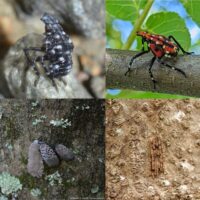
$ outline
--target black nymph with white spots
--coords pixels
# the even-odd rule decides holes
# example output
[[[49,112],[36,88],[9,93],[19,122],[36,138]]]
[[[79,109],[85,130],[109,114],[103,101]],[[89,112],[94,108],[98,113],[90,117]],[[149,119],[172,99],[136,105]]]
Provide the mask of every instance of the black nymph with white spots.
[[[36,66],[36,62],[40,63],[46,74],[52,81],[55,86],[54,78],[60,78],[66,75],[71,71],[72,67],[72,52],[74,47],[72,42],[68,35],[65,33],[61,25],[60,25],[58,20],[53,16],[45,12],[41,18],[41,21],[43,21],[45,25],[45,31],[44,36],[43,43],[41,47],[28,47],[24,49],[24,52],[26,56],[29,65],[32,66],[35,71],[36,74],[39,75],[39,71]],[[42,53],[42,55],[39,55],[32,59],[29,53],[31,51],[37,51]]]

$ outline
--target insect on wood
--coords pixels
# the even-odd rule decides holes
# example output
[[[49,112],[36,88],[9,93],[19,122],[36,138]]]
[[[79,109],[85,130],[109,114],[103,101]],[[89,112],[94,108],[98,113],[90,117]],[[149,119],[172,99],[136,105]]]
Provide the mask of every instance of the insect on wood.
[[[153,178],[157,177],[159,174],[164,172],[163,159],[163,151],[162,144],[160,138],[156,136],[157,137],[152,138],[150,142],[150,160],[151,170],[151,174]]]
[[[169,36],[168,38],[162,35],[151,34],[147,32],[142,31],[138,31],[137,34],[138,36],[142,37],[142,51],[131,58],[131,60],[129,64],[127,72],[126,71],[125,76],[129,73],[131,72],[131,67],[134,60],[138,57],[142,56],[142,55],[151,51],[152,52],[154,56],[151,60],[149,67],[149,74],[151,79],[153,83],[154,89],[156,89],[156,85],[157,81],[154,78],[152,71],[152,67],[156,59],[160,64],[161,64],[167,67],[180,73],[185,77],[186,77],[186,75],[184,71],[178,68],[172,66],[162,61],[163,56],[168,57],[174,57],[178,55],[179,50],[180,50],[185,54],[191,54],[194,52],[186,52],[181,46],[178,42],[173,36]],[[147,50],[144,49],[144,43],[148,44],[147,45]]]
[[[40,73],[36,65],[38,63],[41,65],[44,70],[45,74],[51,79],[54,86],[56,86],[54,79],[55,78],[61,78],[66,75],[71,71],[72,67],[72,52],[74,47],[72,42],[68,35],[65,33],[62,27],[57,19],[53,16],[45,12],[41,18],[41,20],[45,25],[45,31],[44,36],[43,43],[41,47],[30,47],[24,48],[24,52],[27,59],[28,65],[32,67],[37,75],[39,76]],[[38,52],[42,55],[38,55],[33,58],[32,58],[30,54],[31,50],[33,52]]]

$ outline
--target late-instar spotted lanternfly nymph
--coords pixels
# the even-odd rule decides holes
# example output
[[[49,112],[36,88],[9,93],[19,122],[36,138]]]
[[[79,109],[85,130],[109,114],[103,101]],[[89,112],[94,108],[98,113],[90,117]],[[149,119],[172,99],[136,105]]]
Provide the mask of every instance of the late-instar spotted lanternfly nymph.
[[[38,76],[40,73],[36,66],[37,61],[41,65],[44,70],[46,75],[51,79],[54,86],[56,86],[55,83],[54,78],[60,78],[66,75],[71,71],[72,67],[72,52],[74,47],[72,42],[68,35],[65,33],[62,27],[57,19],[53,16],[45,12],[41,18],[41,21],[43,21],[45,25],[45,31],[44,36],[43,43],[41,47],[30,47],[24,48],[24,52],[28,62],[29,66],[33,67],[33,68]],[[33,58],[30,55],[30,51],[39,52],[43,53]]]
[[[154,78],[152,71],[152,67],[156,59],[160,64],[161,64],[180,73],[186,77],[186,75],[184,71],[180,69],[170,65],[162,61],[163,56],[170,57],[174,57],[178,55],[179,50],[180,50],[185,54],[191,54],[194,52],[186,52],[178,42],[173,36],[169,36],[168,38],[162,35],[154,34],[149,33],[144,31],[138,31],[136,34],[142,38],[142,51],[131,58],[127,72],[126,71],[125,76],[131,71],[131,67],[134,60],[138,57],[142,56],[142,55],[151,51],[154,55],[149,65],[149,74],[153,83],[154,89],[156,88],[156,84],[157,82]],[[147,50],[144,49],[144,43],[148,44],[147,45]]]

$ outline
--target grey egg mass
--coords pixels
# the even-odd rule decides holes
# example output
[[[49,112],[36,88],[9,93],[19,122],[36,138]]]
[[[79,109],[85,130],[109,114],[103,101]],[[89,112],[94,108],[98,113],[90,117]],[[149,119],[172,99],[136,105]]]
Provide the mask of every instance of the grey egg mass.
[[[60,158],[61,159],[67,161],[73,160],[74,158],[75,157],[73,152],[71,151],[73,150],[71,150],[65,146],[61,144],[59,144],[55,146],[55,150],[58,155]]]
[[[40,153],[39,148],[38,140],[34,140],[29,147],[28,158],[28,163],[27,167],[28,173],[32,175],[34,177],[40,178],[42,176],[44,168],[43,161]]]
[[[62,160],[69,161],[74,159],[75,157],[73,151],[68,148],[62,144],[57,144],[55,147],[55,151],[48,145],[44,142],[38,140],[34,140],[29,147],[28,158],[28,163],[27,167],[28,173],[35,177],[39,178],[42,177],[44,169],[44,166],[43,161],[50,167],[54,167],[59,165],[60,160]]]

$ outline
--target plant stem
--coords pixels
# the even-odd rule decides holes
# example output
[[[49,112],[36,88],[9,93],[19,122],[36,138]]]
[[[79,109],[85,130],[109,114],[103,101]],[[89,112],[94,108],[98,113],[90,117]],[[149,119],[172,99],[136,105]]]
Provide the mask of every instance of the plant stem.
[[[126,42],[123,46],[122,49],[126,50],[130,49],[130,48],[132,44],[135,39],[136,35],[137,30],[138,31],[145,19],[154,1],[155,0],[148,0],[148,1],[145,7],[144,8],[143,12],[140,16],[135,22],[134,27],[129,36]]]

